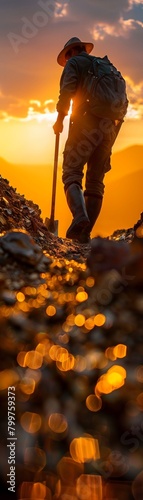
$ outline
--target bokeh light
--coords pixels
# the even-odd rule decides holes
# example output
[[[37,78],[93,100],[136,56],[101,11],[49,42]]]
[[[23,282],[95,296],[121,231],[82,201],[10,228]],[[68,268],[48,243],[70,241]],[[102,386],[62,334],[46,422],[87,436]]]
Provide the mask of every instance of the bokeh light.
[[[77,494],[79,499],[83,500],[87,499],[88,500],[102,500],[103,498],[102,492],[103,494],[102,487],[102,479],[100,475],[85,474],[81,474],[81,475],[77,480],[77,484],[76,488]]]
[[[39,414],[30,412],[27,412],[23,413],[20,419],[21,426],[22,426],[25,431],[32,434],[37,432],[40,429],[42,421],[41,422],[41,418]]]
[[[28,351],[25,356],[25,365],[34,370],[36,370],[42,366],[43,361],[43,357],[41,353],[37,351]]]
[[[92,288],[93,287],[95,283],[95,279],[91,276],[87,277],[86,281],[86,285],[90,288]]]
[[[113,349],[113,354],[116,356],[114,357],[120,358],[124,358],[126,356],[127,352],[127,346],[123,344],[120,344],[116,345]]]
[[[78,314],[75,316],[75,320],[74,321],[76,326],[80,327],[84,325],[85,323],[85,316],[82,314]]]
[[[100,327],[104,325],[105,324],[106,318],[104,314],[97,314],[94,318],[94,325]]]
[[[87,292],[83,291],[79,291],[76,296],[76,300],[81,303],[87,300],[88,298],[88,296]]]
[[[108,370],[106,374],[102,375],[97,382],[96,386],[95,387],[95,394],[98,395],[102,393],[104,394],[108,394],[115,390],[116,390],[123,386],[125,382],[126,374],[126,370],[122,367],[118,365],[114,365]]]
[[[33,394],[35,389],[35,380],[29,377],[29,378],[25,376],[21,382],[20,381],[19,388],[23,393],[28,394]]]
[[[48,424],[51,430],[56,433],[61,434],[65,432],[67,430],[68,426],[66,419],[64,416],[64,415],[58,413],[55,413],[51,414],[48,420]]]
[[[6,369],[0,372],[0,391],[2,391],[6,389],[11,386],[15,386],[17,383],[19,379],[19,375],[18,374],[15,370]]]
[[[24,463],[26,466],[28,470],[35,472],[40,472],[46,465],[46,453],[41,449],[37,447],[27,447],[24,452]]]
[[[71,443],[70,446],[70,453],[72,457],[76,462],[83,463],[100,458],[100,456],[98,440],[90,436],[86,437],[82,437],[74,438]]]
[[[24,293],[20,292],[19,291],[16,295],[16,297],[18,301],[19,302],[23,302],[25,300],[25,296]]]
[[[70,457],[66,457],[66,456],[62,458],[58,464],[57,469],[62,482],[70,484],[74,484],[76,480],[84,471],[84,465],[81,463],[76,462]]]
[[[101,398],[99,398],[93,394],[89,395],[86,399],[86,405],[89,410],[93,412],[96,412],[100,410],[102,406],[102,402]]]
[[[47,316],[52,317],[56,314],[56,310],[55,306],[51,305],[50,305],[46,308],[46,312]]]
[[[136,370],[136,378],[138,382],[143,383],[143,365],[139,365]]]

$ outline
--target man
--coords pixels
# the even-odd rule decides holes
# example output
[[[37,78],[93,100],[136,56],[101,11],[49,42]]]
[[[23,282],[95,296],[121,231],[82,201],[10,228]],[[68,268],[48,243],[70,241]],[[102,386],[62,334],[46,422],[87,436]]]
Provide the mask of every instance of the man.
[[[94,46],[92,43],[82,42],[78,37],[73,37],[67,42],[57,58],[57,62],[64,67],[60,82],[60,93],[57,105],[58,117],[53,127],[55,134],[63,132],[63,121],[69,110],[71,99],[73,102],[72,113],[69,130],[68,138],[65,145],[63,163],[63,173],[62,178],[67,201],[68,205],[73,216],[72,222],[66,233],[66,237],[87,244],[90,240],[90,233],[96,221],[101,209],[104,191],[104,185],[103,180],[106,172],[110,170],[110,159],[112,147],[119,131],[122,122],[99,117],[92,114],[86,95],[86,91],[84,83],[92,61],[94,57],[89,55]],[[82,186],[83,171],[85,163],[87,166],[85,180],[85,190],[83,195]]]

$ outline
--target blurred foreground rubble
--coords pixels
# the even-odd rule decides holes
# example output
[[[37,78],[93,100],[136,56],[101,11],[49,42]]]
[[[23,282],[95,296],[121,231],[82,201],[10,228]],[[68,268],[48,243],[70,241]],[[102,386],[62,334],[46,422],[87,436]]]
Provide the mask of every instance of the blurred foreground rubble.
[[[129,230],[117,231],[107,239],[94,238],[90,245],[81,245],[50,235],[41,218],[39,207],[16,193],[6,180],[0,178],[1,197],[0,206],[0,315],[1,329],[0,376],[1,416],[0,452],[0,471],[2,499],[11,498],[12,492],[8,492],[7,475],[11,466],[8,461],[9,451],[7,447],[8,427],[8,387],[14,387],[16,424],[14,428],[16,454],[15,463],[16,490],[12,498],[22,500],[30,499],[47,500],[143,500],[143,388],[143,229],[142,218]]]

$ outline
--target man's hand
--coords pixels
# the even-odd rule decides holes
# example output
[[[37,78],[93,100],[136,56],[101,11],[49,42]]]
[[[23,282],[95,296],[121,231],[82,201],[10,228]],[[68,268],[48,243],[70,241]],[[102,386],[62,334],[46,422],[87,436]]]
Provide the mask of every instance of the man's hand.
[[[63,130],[63,118],[65,117],[61,116],[60,115],[59,113],[56,121],[54,125],[53,124],[53,129],[55,134],[61,133]]]

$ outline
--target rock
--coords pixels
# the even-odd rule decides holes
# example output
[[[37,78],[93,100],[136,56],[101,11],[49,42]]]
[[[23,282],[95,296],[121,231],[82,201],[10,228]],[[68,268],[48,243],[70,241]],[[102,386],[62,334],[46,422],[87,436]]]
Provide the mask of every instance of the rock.
[[[143,345],[142,341],[143,323],[142,313],[143,303],[142,281],[143,277],[143,251],[142,226],[118,231],[108,238],[94,238],[90,245],[82,245],[50,234],[41,219],[39,207],[26,199],[9,186],[8,182],[0,177],[0,207],[8,206],[12,214],[4,210],[5,232],[0,238],[0,324],[1,338],[0,361],[1,429],[2,438],[0,445],[0,468],[3,472],[3,482],[7,489],[7,466],[8,408],[8,387],[15,387],[16,418],[16,459],[15,457],[17,498],[54,498],[101,497],[101,489],[97,487],[97,482],[108,487],[103,498],[128,498],[130,494],[126,497],[126,480],[129,487],[133,481],[133,496],[142,499],[142,476],[138,476],[142,470],[143,436],[142,414],[143,410],[142,384],[143,380]],[[29,221],[30,235],[26,230],[26,217]],[[3,492],[1,488],[2,499],[8,497]]]
[[[134,238],[130,245],[131,256],[131,260],[126,267],[126,274],[130,276],[130,284],[131,286],[142,285],[143,281],[143,234],[142,225],[140,224],[136,229]]]
[[[130,247],[126,242],[113,240],[113,241],[99,237],[96,237],[91,242],[91,247],[87,259],[87,265],[91,271],[94,276],[97,273],[103,273],[112,269],[120,270],[130,261],[131,257]]]
[[[133,228],[135,232],[141,225],[142,227],[143,223],[143,212],[140,214],[140,218],[134,226],[134,228]]]
[[[9,290],[4,290],[1,295],[1,297],[4,301],[6,304],[10,305],[14,305],[16,302],[16,297],[15,293]]]
[[[39,262],[43,255],[41,249],[28,234],[22,232],[12,231],[6,234],[6,235],[1,237],[0,239],[0,243],[3,249],[7,252],[13,255],[16,260],[20,260],[30,265],[34,266]]]
[[[5,225],[6,221],[6,220],[1,214],[0,216],[0,223],[3,225],[1,226]]]

